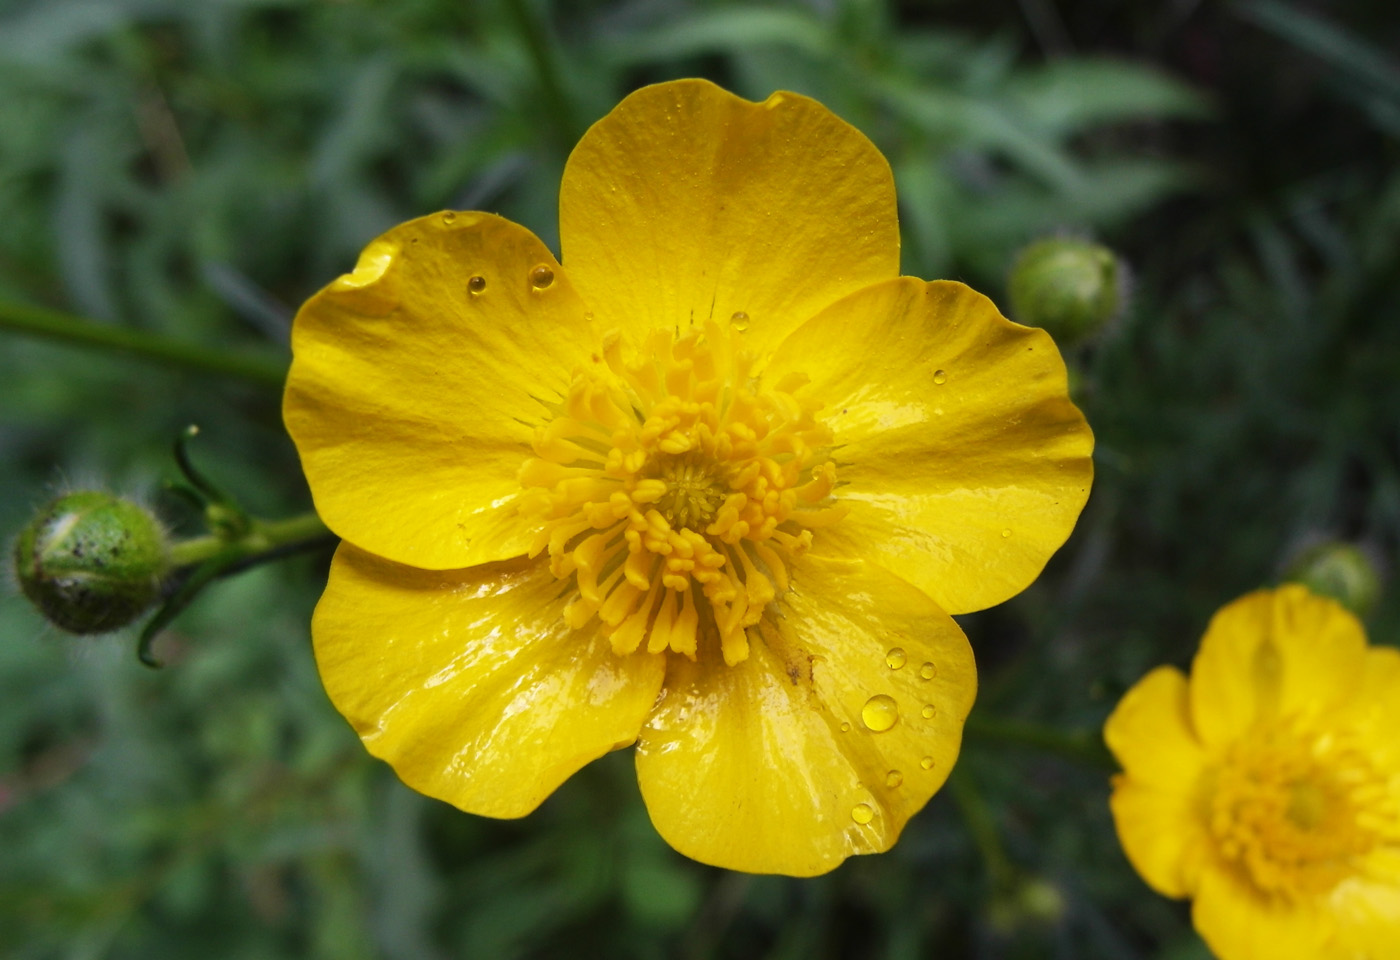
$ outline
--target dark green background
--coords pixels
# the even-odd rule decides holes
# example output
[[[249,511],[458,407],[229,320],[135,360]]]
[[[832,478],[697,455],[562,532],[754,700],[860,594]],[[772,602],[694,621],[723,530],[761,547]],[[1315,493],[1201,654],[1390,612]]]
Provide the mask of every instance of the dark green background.
[[[817,96],[872,137],[896,169],[907,273],[968,280],[1004,304],[1004,275],[1018,248],[1048,230],[1075,230],[1111,242],[1133,267],[1134,303],[1097,344],[1066,352],[1098,442],[1095,492],[1073,538],[1024,596],[964,621],[982,667],[978,716],[1094,731],[1123,691],[1157,662],[1187,663],[1210,612],[1241,593],[1276,579],[1298,548],[1326,535],[1358,540],[1385,562],[1400,536],[1400,19],[1391,0],[1316,3],[1068,0],[546,3],[338,0],[0,0],[0,300],[39,304],[196,343],[284,356],[288,318],[301,300],[352,263],[361,245],[394,222],[444,207],[497,210],[554,242],[558,174],[579,132],[638,84],[705,75],[752,99],[782,87]],[[0,954],[22,958],[853,957],[1205,958],[1183,906],[1153,895],[1128,867],[1112,834],[1105,770],[985,736],[969,738],[960,768],[1012,866],[994,875],[946,790],[913,820],[893,853],[853,860],[823,879],[752,878],[695,865],[670,852],[649,827],[625,751],[590,766],[522,822],[478,820],[411,793],[365,752],[321,692],[306,634],[327,558],[319,554],[256,570],[213,587],[161,642],[171,666],[154,673],[136,663],[130,636],[76,641],[49,630],[13,592],[0,601]],[[310,506],[272,388],[0,334],[0,530],[13,531],[55,490],[92,484],[150,497],[173,472],[168,443],[187,422],[203,426],[194,456],[254,511],[280,517]],[[1376,643],[1400,637],[1400,604],[1388,598],[1369,622]],[[191,516],[160,500],[170,523],[193,532]]]

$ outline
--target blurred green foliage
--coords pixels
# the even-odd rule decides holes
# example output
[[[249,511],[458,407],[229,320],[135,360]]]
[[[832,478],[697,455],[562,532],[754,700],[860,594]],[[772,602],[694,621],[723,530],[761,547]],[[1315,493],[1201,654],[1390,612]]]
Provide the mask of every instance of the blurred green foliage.
[[[634,86],[677,76],[705,75],[753,99],[783,87],[816,96],[872,136],[896,170],[908,273],[966,279],[1004,301],[1002,278],[1019,248],[1049,230],[1095,234],[1121,251],[1135,271],[1133,303],[1116,327],[1068,357],[1099,444],[1096,492],[1073,540],[1021,599],[964,620],[982,665],[981,717],[1093,732],[1122,691],[1155,663],[1186,663],[1211,611],[1277,575],[1299,544],[1333,535],[1393,559],[1400,532],[1400,64],[1400,20],[1385,0],[1203,4],[829,0],[783,3],[388,0],[0,0],[0,300],[42,304],[220,349],[284,350],[291,310],[390,224],[440,207],[498,210],[554,242],[558,175],[576,136]],[[325,555],[260,569],[214,586],[162,639],[163,672],[141,669],[126,638],[77,641],[51,633],[16,594],[0,601],[0,953],[19,958],[693,957],[912,958],[920,956],[1203,959],[1183,908],[1151,894],[1122,859],[1107,815],[1105,771],[976,734],[958,767],[980,835],[944,791],[892,851],[809,881],[732,875],[683,861],[649,829],[625,752],[588,767],[527,820],[501,823],[469,817],[409,792],[365,752],[320,691],[306,628],[324,573]],[[310,503],[271,390],[0,333],[0,529],[15,530],[56,490],[89,483],[146,495],[173,473],[168,443],[187,422],[203,424],[202,463],[256,513],[286,516]],[[1375,641],[1395,643],[1400,616],[1392,590],[1369,621]],[[160,503],[177,528],[195,518]]]

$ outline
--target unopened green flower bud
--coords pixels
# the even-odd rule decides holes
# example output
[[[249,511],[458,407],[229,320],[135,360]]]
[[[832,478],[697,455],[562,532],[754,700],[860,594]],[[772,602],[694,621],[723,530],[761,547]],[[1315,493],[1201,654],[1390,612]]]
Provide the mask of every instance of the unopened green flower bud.
[[[13,551],[20,589],[56,627],[78,634],[97,634],[128,625],[156,600],[170,566],[168,542],[162,527],[150,511],[137,504],[97,490],[66,494],[47,504],[20,534]]]
[[[1126,271],[1110,249],[1083,239],[1064,236],[1039,240],[1023,250],[1012,269],[1008,289],[1013,318],[1022,324],[1044,328],[1061,344],[1069,345],[1091,337],[1119,315],[1125,299]]]
[[[1315,593],[1335,599],[1363,619],[1377,606],[1381,592],[1381,579],[1375,564],[1365,552],[1352,544],[1338,541],[1327,541],[1305,550],[1289,566],[1286,579],[1303,584]]]

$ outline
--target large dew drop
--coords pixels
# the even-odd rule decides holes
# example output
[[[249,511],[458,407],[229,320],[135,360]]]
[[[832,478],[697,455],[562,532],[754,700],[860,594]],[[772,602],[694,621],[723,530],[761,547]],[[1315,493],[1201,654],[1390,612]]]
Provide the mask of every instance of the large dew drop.
[[[858,803],[852,808],[851,815],[852,819],[858,824],[865,825],[870,823],[874,817],[874,810],[869,804],[863,803]]]
[[[540,264],[532,269],[529,275],[530,283],[535,289],[542,290],[549,287],[554,282],[555,276],[554,271],[548,265]]]
[[[896,647],[892,649],[887,653],[886,660],[887,666],[892,670],[900,670],[905,664],[907,659],[906,654],[903,648]]]
[[[889,730],[897,723],[899,716],[896,701],[890,696],[883,694],[878,694],[868,699],[862,709],[861,716],[866,727],[874,732],[883,732]]]

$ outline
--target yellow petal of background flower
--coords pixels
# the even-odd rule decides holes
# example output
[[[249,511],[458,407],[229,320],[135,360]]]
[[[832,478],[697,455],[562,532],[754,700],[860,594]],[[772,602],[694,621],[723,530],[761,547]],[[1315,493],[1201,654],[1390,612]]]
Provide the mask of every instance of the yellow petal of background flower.
[[[1173,667],[1159,667],[1141,680],[1124,696],[1105,725],[1104,738],[1125,772],[1116,778],[1110,803],[1120,841],[1135,869],[1156,891],[1171,897],[1185,897],[1194,892],[1210,843],[1199,811],[1199,793],[1205,756],[1190,726],[1187,677]]]
[[[1266,900],[1234,877],[1218,869],[1210,869],[1203,872],[1200,886],[1192,905],[1192,923],[1220,960],[1342,960],[1341,956],[1326,949],[1334,928],[1333,919],[1310,902],[1291,903],[1286,900]]]
[[[693,859],[737,870],[807,876],[829,871],[850,855],[888,850],[908,820],[944,782],[957,756],[963,723],[975,697],[976,673],[971,650],[960,628],[919,591],[874,564],[803,558],[793,571],[793,587],[781,603],[781,617],[761,623],[762,636],[751,639],[749,658],[727,668],[714,650],[696,662],[672,657],[664,695],[638,743],[638,778],[654,825],[671,846]]]
[[[867,288],[840,301],[794,332],[776,351],[764,378],[802,372],[811,378],[807,393],[825,404],[820,415],[835,431],[839,501],[851,511],[840,523],[818,532],[814,549],[825,555],[861,556],[879,562],[924,590],[950,614],[966,613],[999,603],[1027,587],[1068,537],[1086,501],[1092,477],[1092,434],[1082,414],[1068,399],[1065,367],[1052,340],[1044,331],[1016,325],[1002,318],[991,301],[962,284],[902,278]]]
[[[1227,605],[1212,618],[1192,667],[1191,690],[1193,728],[1207,746],[1227,745],[1259,719],[1289,714],[1308,718],[1340,712],[1359,692],[1366,653],[1365,631],[1357,619],[1333,600],[1314,595],[1304,587],[1292,583],[1273,591],[1257,591]]]
[[[408,786],[475,814],[514,818],[529,813],[574,771],[611,750],[631,743],[655,700],[664,674],[664,658],[643,653],[620,659],[594,630],[572,631],[565,624],[562,610],[565,588],[544,563],[516,560],[455,571],[427,571],[396,565],[342,543],[333,561],[328,585],[311,624],[316,658],[327,693],[373,754],[389,763]]]
[[[516,473],[531,451],[532,426],[546,412],[537,398],[554,399],[566,389],[573,367],[589,360],[593,343],[580,301],[545,245],[522,227],[489,214],[461,213],[424,217],[396,227],[366,247],[354,272],[331,283],[302,306],[293,328],[293,360],[284,401],[284,420],[298,448],[319,515],[343,538],[381,556],[425,568],[449,569],[524,553],[534,532],[519,522],[512,505],[496,505],[519,489]],[[531,283],[531,271],[542,264],[554,277],[543,290]],[[472,276],[484,278],[479,294],[469,291]]]
[[[1329,906],[1337,921],[1338,956],[1387,958],[1400,955],[1400,849],[1391,847],[1368,856],[1360,875],[1344,881],[1328,896]]]
[[[586,132],[568,160],[560,191],[560,230],[563,259],[576,286],[605,330],[616,327],[637,338],[648,331],[747,313],[747,342],[761,355],[797,325],[846,293],[899,274],[899,238],[893,178],[888,163],[865,136],[815,101],[790,93],[775,93],[761,104],[745,101],[704,80],[685,80],[641,88]]]

